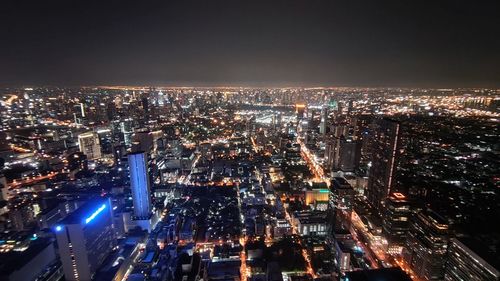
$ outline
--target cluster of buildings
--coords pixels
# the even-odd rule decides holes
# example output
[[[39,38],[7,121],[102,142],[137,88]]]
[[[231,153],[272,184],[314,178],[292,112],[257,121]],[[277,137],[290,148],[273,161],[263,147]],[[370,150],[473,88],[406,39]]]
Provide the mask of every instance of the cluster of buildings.
[[[63,280],[162,280],[284,280],[498,280],[500,232],[493,222],[499,206],[498,93],[493,90],[359,89],[131,88],[111,87],[73,89],[51,88],[2,90],[0,98],[0,279],[50,281]]]

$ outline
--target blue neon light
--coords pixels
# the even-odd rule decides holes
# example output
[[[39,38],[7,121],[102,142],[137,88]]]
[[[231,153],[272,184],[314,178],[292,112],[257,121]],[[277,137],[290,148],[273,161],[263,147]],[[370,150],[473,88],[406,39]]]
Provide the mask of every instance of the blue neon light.
[[[87,224],[91,221],[100,213],[106,208],[106,204],[101,205],[92,215],[91,215],[87,218],[85,219],[85,223]]]
[[[62,226],[59,225],[55,227],[55,229],[57,232],[62,231]]]

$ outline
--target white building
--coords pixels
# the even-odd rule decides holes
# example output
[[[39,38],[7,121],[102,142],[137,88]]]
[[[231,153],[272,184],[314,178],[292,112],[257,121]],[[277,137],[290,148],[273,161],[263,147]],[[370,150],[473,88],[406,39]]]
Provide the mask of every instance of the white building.
[[[88,132],[78,135],[78,138],[79,148],[82,153],[86,155],[89,160],[93,160],[101,158],[101,150],[100,141],[98,136],[97,133],[93,132]]]

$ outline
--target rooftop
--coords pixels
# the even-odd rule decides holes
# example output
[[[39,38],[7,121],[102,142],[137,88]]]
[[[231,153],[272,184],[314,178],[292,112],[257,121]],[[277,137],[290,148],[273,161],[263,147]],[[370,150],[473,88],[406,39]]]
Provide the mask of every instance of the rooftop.
[[[88,223],[100,213],[107,208],[111,208],[108,204],[108,198],[102,197],[97,197],[88,201],[83,205],[75,211],[62,220],[61,219],[60,224],[71,224]]]

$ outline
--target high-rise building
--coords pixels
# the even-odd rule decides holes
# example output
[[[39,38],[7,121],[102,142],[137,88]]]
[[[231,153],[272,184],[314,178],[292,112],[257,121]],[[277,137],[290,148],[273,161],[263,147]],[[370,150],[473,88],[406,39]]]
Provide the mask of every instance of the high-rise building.
[[[105,154],[112,154],[113,152],[113,133],[111,129],[107,128],[101,128],[96,131],[97,135],[98,135],[102,153]]]
[[[99,199],[90,200],[56,225],[54,229],[56,235],[59,251],[60,258],[62,263],[65,277],[66,280],[85,281],[90,281],[98,269],[116,245],[116,239],[112,221],[113,220],[111,203],[109,198],[97,198]]]
[[[275,128],[278,130],[280,130],[282,126],[283,119],[282,114],[280,111],[278,114],[277,112],[276,119]]]
[[[370,203],[376,208],[379,213],[383,213],[383,207],[387,198],[394,191],[394,176],[396,169],[400,139],[400,126],[399,122],[385,118],[381,119],[378,119],[374,122],[371,137],[371,147],[372,151],[371,166],[369,173],[369,178],[367,192],[367,196]]]
[[[149,153],[153,149],[154,141],[153,133],[147,129],[138,129],[140,130],[136,130],[133,136],[133,144],[132,151],[143,151]]]
[[[336,231],[342,229],[349,230],[351,223],[351,219],[352,209],[354,201],[354,191],[353,187],[349,184],[345,178],[339,177],[334,177],[331,182],[330,189],[331,187],[330,203],[329,201],[332,222],[330,221],[332,230]]]
[[[18,204],[14,204],[9,206],[9,210],[8,214],[11,224],[12,228],[18,231],[22,231],[27,229],[31,223],[35,220],[35,214],[32,205],[24,203],[20,203]]]
[[[358,168],[361,157],[361,146],[360,142],[355,140],[351,138],[346,138],[341,136],[340,140],[340,144],[338,156],[339,156],[338,165],[338,169],[345,172],[353,172],[357,168]]]
[[[360,142],[351,138],[347,138],[342,135],[338,137],[333,136],[328,138],[326,143],[325,150],[325,163],[326,167],[335,171],[341,170],[345,172],[351,172],[355,170],[359,165],[361,157],[361,146]]]
[[[113,102],[108,102],[106,105],[106,117],[108,122],[112,122],[114,119],[116,115],[116,104]]]
[[[123,136],[123,140],[126,146],[129,147],[132,145],[132,139],[134,126],[133,121],[132,119],[127,119],[123,121],[122,121],[120,125],[121,127],[121,132]]]
[[[147,94],[145,93],[143,97],[141,99],[141,103],[143,111],[143,122],[148,122],[149,120],[150,111],[149,100]]]
[[[410,202],[404,194],[395,192],[391,194],[386,201],[386,206],[385,211],[382,217],[383,219],[383,232],[389,243],[389,247],[388,251],[392,254],[401,254],[402,248],[406,238],[406,234],[408,230],[411,214],[411,207]]]
[[[96,132],[88,132],[87,133],[83,133],[79,135],[78,134],[78,139],[80,152],[81,152],[86,155],[89,160],[92,160],[101,158],[101,150],[99,138]]]
[[[147,159],[147,153],[143,152],[137,152],[128,154],[128,159],[130,175],[130,180],[132,195],[134,211],[134,217],[137,219],[150,219],[152,211],[152,207],[150,191],[150,181],[148,172]]]
[[[496,281],[500,280],[500,271],[496,268],[483,257],[467,246],[468,243],[472,247],[476,244],[474,241],[467,239],[458,239],[452,238],[450,241],[448,251],[448,257],[445,272],[445,281],[461,281],[465,280],[472,281]],[[493,260],[498,259],[497,256],[492,256]]]
[[[296,105],[295,103],[295,108],[297,119],[300,120],[304,117],[304,113],[306,108],[306,105],[303,103],[297,103]]]
[[[333,208],[339,209],[347,211],[352,211],[354,200],[354,189],[345,178],[341,177],[334,177],[331,182],[331,200],[330,205],[331,204]]]
[[[330,137],[326,142],[324,160],[325,158],[325,166],[329,169],[336,170],[338,167],[340,151],[340,139],[336,137]]]
[[[75,105],[74,104],[73,112],[74,120],[75,124],[81,125],[85,123],[85,121],[84,123],[86,117],[84,104],[83,103],[79,103]]]
[[[444,276],[445,264],[447,256],[447,251],[450,233],[448,224],[446,220],[431,210],[424,210],[415,215],[411,221],[409,230],[407,233],[407,238],[403,252],[403,257],[407,263],[418,277],[426,281],[435,280],[442,280]]]
[[[321,119],[319,127],[320,131],[320,134],[325,135],[327,130],[328,122],[328,108],[325,106],[324,106],[321,111]]]

